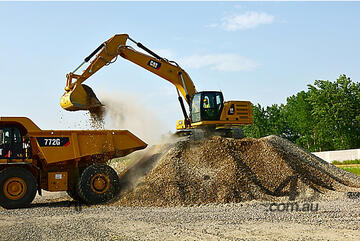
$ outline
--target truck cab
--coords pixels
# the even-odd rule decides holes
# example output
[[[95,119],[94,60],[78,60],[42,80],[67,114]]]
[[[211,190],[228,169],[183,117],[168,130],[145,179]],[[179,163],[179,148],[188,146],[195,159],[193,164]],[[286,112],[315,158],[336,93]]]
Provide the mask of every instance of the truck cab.
[[[30,146],[28,142],[25,141],[25,134],[27,133],[22,133],[22,131],[18,127],[9,125],[11,126],[1,126],[0,129],[0,159],[6,159],[10,160],[14,159],[21,160],[28,159],[29,149]]]

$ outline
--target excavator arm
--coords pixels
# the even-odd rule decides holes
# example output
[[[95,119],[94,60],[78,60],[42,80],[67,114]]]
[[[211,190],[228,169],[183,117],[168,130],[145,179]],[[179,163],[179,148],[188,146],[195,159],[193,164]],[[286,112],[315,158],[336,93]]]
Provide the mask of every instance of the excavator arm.
[[[197,92],[193,82],[188,74],[176,62],[165,59],[156,54],[144,46],[140,43],[133,40],[126,34],[118,34],[103,43],[85,59],[83,63],[72,72],[67,75],[67,81],[64,94],[61,98],[60,105],[66,110],[72,111],[83,110],[89,110],[101,106],[101,102],[97,98],[91,88],[83,84],[81,84],[103,67],[112,63],[120,56],[165,79],[172,83],[176,87],[179,99],[185,119],[188,119],[179,91],[186,101],[190,106],[190,98]],[[96,55],[96,57],[90,62],[89,66],[85,69],[81,75],[74,74],[78,69]],[[145,54],[136,50],[127,44],[128,39],[150,55]]]
[[[205,91],[197,92],[193,82],[188,74],[175,62],[161,57],[140,43],[133,40],[126,34],[120,34],[114,36],[102,44],[97,48],[72,72],[67,75],[67,79],[65,91],[60,101],[62,108],[69,111],[88,110],[92,113],[97,114],[102,105],[91,88],[83,83],[95,73],[105,66],[115,62],[119,56],[130,61],[172,83],[176,88],[181,108],[184,116],[184,120],[179,120],[176,128],[184,133],[192,133],[196,129],[200,130],[201,128],[207,132],[210,130],[215,130],[224,134],[224,136],[235,136],[235,132],[240,134],[241,130],[237,126],[250,124],[253,122],[252,117],[251,102],[247,101],[224,101],[222,91]],[[74,73],[90,60],[92,60],[82,74]],[[181,94],[189,106],[190,114],[190,119],[187,113]],[[130,41],[143,51],[136,50],[127,43]]]

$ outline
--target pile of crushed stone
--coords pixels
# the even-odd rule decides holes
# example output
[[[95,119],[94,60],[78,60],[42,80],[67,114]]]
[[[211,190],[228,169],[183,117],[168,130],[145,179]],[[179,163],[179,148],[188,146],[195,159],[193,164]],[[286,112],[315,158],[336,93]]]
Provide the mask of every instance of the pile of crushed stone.
[[[292,201],[297,200],[313,200],[329,192],[343,192],[351,188],[360,188],[360,177],[342,170],[309,153],[286,140],[275,135],[259,139],[247,138],[239,140],[218,137],[196,142],[186,139],[174,143],[151,149],[149,153],[119,175],[121,180],[121,192],[115,205],[128,206],[162,206],[199,205],[213,203],[228,203],[255,200],[264,200],[273,201],[281,198]]]

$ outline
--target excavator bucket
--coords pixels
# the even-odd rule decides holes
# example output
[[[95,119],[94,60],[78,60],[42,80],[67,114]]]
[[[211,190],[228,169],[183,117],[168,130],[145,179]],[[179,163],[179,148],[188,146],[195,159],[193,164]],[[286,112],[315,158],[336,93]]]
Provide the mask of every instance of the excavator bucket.
[[[64,93],[60,100],[60,104],[63,109],[70,111],[85,110],[89,110],[102,106],[101,102],[99,101],[94,92],[90,87],[84,84],[76,84],[74,88],[70,91]]]

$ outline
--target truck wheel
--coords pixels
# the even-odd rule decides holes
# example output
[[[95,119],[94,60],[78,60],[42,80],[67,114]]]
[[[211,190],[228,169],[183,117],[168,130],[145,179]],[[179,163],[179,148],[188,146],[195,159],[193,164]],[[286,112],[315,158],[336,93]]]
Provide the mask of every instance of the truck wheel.
[[[80,201],[81,199],[75,189],[70,189],[66,191],[67,193],[72,199],[76,201]]]
[[[83,171],[79,180],[77,184],[77,192],[79,196],[85,203],[90,204],[96,204],[106,202],[110,200],[116,196],[118,192],[119,188],[119,178],[116,172],[109,166],[102,164],[95,164],[90,166],[89,166]]]
[[[32,173],[24,168],[20,167],[14,167],[10,168],[7,168],[0,172],[0,205],[5,208],[8,209],[25,207],[29,206],[34,199],[36,194],[37,188],[37,183],[35,178]]]

